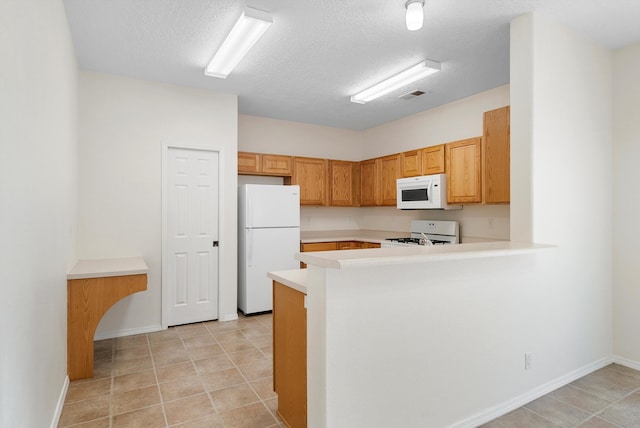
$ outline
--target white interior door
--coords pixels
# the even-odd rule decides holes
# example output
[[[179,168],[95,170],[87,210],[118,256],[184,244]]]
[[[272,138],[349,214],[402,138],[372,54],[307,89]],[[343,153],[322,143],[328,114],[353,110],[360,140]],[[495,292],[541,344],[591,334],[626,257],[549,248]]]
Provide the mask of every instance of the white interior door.
[[[164,309],[167,313],[162,317],[167,326],[217,319],[218,315],[219,246],[218,241],[219,153],[214,151],[196,150],[169,147],[166,154],[165,179],[165,237],[164,260],[167,265],[163,270],[163,291]]]

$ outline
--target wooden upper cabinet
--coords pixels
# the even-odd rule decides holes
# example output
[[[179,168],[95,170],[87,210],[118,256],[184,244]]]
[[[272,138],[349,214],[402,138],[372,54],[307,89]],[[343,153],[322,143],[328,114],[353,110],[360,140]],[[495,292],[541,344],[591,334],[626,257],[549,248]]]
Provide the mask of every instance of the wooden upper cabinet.
[[[292,156],[244,152],[238,152],[238,174],[252,175],[292,176]]]
[[[293,172],[291,180],[285,180],[285,184],[296,184],[300,186],[300,205],[327,205],[328,183],[328,160],[324,159],[299,157],[293,157]]]
[[[445,147],[444,143],[439,145],[433,146],[421,149],[422,171],[421,175],[441,174],[445,172]]]
[[[409,177],[418,176],[422,175],[422,156],[424,150],[414,150],[401,153],[401,159],[402,177],[406,178]]]
[[[478,203],[482,202],[481,160],[481,154],[482,136],[445,144],[445,159],[447,175],[447,199],[448,203]]]
[[[379,197],[379,205],[395,206],[397,202],[396,194],[397,190],[397,179],[401,177],[401,154],[397,154],[393,155],[387,156],[378,159],[379,188],[380,192]]]
[[[378,204],[378,197],[379,191],[378,182],[379,184],[378,175],[378,166],[377,159],[371,159],[360,162],[360,206],[374,206]]]
[[[269,174],[277,175],[288,176],[292,174],[292,160],[291,156],[263,154],[262,157],[262,173]]]
[[[261,172],[261,155],[257,153],[238,152],[238,174],[256,174]]]
[[[510,107],[506,106],[501,108],[490,111],[484,113],[483,127],[482,158],[483,202],[489,204],[510,203]]]
[[[359,163],[355,162],[334,160],[329,160],[329,206],[358,206],[360,189]]]

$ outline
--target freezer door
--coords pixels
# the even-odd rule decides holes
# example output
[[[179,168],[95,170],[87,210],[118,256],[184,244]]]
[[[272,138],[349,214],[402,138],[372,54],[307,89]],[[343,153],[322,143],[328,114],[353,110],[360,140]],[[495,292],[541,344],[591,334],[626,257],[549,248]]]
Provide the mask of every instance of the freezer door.
[[[300,223],[300,207],[299,200],[300,190],[298,185],[287,186],[271,185],[260,185],[246,184],[240,193],[244,200],[240,207],[240,216],[244,215],[245,227],[250,228],[293,227],[299,227]]]
[[[266,276],[269,271],[299,269],[299,262],[294,257],[299,250],[300,235],[299,228],[288,228],[245,229],[243,246],[242,244],[243,253],[240,257],[241,263],[240,269],[245,271],[239,273],[238,302],[239,308],[246,314],[272,310],[272,280]]]

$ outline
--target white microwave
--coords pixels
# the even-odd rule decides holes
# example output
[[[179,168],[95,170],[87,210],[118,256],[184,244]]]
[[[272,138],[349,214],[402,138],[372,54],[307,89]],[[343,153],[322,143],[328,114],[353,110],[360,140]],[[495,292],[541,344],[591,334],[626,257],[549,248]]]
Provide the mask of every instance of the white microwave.
[[[461,205],[448,205],[447,201],[446,178],[446,174],[435,174],[433,175],[421,176],[399,179],[397,179],[397,208],[404,210],[429,209],[461,209]]]

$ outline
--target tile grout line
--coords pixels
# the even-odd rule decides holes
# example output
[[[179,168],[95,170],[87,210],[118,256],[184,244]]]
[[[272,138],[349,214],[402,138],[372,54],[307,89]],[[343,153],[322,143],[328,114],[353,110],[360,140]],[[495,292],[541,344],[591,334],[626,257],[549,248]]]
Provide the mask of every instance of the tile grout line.
[[[261,397],[255,390],[240,368],[235,362],[234,360],[230,358],[230,354],[222,345],[221,348],[227,357],[231,362],[236,370],[240,373],[240,375],[244,380],[244,381],[249,387],[256,396],[259,401],[246,404],[247,405],[254,404],[262,401]],[[241,330],[238,325],[237,329],[244,337],[246,340],[250,340]],[[267,409],[271,415],[271,411],[267,408]],[[215,339],[215,334],[211,333],[214,337]],[[239,407],[245,407],[244,405]],[[251,344],[255,347],[255,345]],[[217,342],[220,343],[222,342]]]
[[[152,368],[156,382],[156,388],[159,396],[161,409],[162,411],[165,424],[165,428],[169,426],[165,408],[164,404],[164,400],[160,388],[160,384],[157,373],[153,352],[151,345],[151,341],[148,335],[149,334],[145,334],[152,364]]]
[[[600,416],[607,410],[611,408],[616,404],[625,399],[634,393],[633,391],[624,395],[620,398],[614,401],[610,401],[610,404],[606,406],[602,409],[596,412],[592,413],[592,417],[587,420],[597,417],[603,419],[608,422],[616,426],[616,427],[623,428],[615,422],[611,421],[605,417]],[[573,387],[583,392],[587,393],[596,397],[600,399],[608,400],[585,389],[577,386],[571,385]],[[614,384],[610,382],[606,382],[617,387],[621,387],[620,385]],[[583,423],[587,421],[583,421]]]
[[[183,340],[183,345],[187,351],[187,353],[194,369],[197,375],[198,380],[202,386],[205,394],[206,394],[209,401],[215,413],[213,414],[219,415],[220,413],[216,407],[211,396],[211,395],[202,381],[201,374],[198,369],[189,350]],[[201,324],[212,338],[219,347],[220,344],[217,339],[211,332],[203,322]]]
[[[110,364],[110,379],[109,402],[109,427],[113,428],[113,402],[114,390],[115,386],[114,371],[116,343],[116,339],[112,339],[112,354]],[[94,363],[95,366],[95,360]]]
[[[230,358],[229,353],[222,345],[221,348],[227,357],[231,362],[236,369],[240,374],[246,383],[256,396],[259,400],[239,407],[245,407],[249,405],[257,403],[261,403],[268,413],[273,417],[276,422],[275,426],[280,424],[279,417],[273,413],[266,403],[264,399],[260,396],[237,364]],[[243,335],[246,340],[252,341],[246,334],[242,332],[239,325],[236,329]],[[252,343],[251,343],[262,355],[266,357],[260,348],[258,348]],[[261,323],[260,320],[255,320],[259,323]],[[266,378],[265,376],[264,378],[254,379],[257,380]],[[211,333],[214,337],[215,339],[215,334]],[[274,425],[269,425],[270,428]]]

